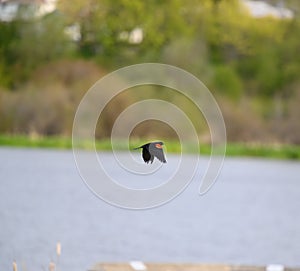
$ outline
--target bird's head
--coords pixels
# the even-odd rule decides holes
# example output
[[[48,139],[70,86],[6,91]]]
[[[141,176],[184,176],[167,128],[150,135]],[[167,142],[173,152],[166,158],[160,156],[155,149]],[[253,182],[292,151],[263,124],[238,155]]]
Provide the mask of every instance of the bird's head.
[[[155,142],[155,147],[161,149],[163,148],[164,143],[162,142]]]

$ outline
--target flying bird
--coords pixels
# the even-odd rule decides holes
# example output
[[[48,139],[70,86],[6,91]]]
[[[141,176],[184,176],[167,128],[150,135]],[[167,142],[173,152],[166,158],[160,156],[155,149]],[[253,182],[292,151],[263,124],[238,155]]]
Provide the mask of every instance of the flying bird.
[[[136,150],[142,148],[142,155],[144,162],[148,164],[149,162],[153,163],[154,157],[155,157],[161,161],[162,163],[166,163],[166,160],[164,155],[163,148],[164,143],[162,142],[151,142],[133,149]]]

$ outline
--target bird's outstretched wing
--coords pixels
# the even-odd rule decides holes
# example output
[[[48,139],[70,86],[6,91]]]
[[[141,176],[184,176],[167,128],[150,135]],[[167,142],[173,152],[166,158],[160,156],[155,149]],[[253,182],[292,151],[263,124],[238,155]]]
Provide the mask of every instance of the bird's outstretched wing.
[[[152,164],[154,157],[154,156],[150,154],[149,150],[148,149],[144,147],[142,151],[143,160],[147,163],[149,163],[149,160]]]
[[[157,144],[151,143],[149,147],[149,151],[150,155],[157,157],[161,162],[166,163],[166,161],[162,147],[158,147]],[[152,160],[153,162],[153,159]]]

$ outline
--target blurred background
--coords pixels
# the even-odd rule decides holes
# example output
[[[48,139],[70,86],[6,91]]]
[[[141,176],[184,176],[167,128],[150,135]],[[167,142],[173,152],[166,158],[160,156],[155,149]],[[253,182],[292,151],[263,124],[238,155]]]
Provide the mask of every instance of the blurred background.
[[[299,160],[227,157],[217,182],[209,192],[201,197],[197,194],[200,178],[193,180],[188,188],[172,202],[158,208],[141,211],[124,210],[110,205],[100,200],[84,185],[77,171],[71,150],[22,148],[30,142],[23,139],[54,138],[68,139],[67,147],[72,148],[70,141],[74,115],[82,97],[93,84],[106,74],[128,65],[146,62],[166,63],[182,68],[198,77],[212,92],[222,111],[226,124],[229,154],[234,154],[237,149],[231,149],[231,144],[263,146],[270,145],[272,149],[288,145],[286,158],[300,159],[300,0],[173,0],[169,1],[143,0],[0,0],[0,145],[15,145],[0,147],[0,270],[53,270],[53,263],[59,270],[86,271],[97,262],[127,262],[131,260],[140,260],[148,262],[191,262],[254,265],[281,264],[289,266],[300,266],[300,205]],[[198,119],[199,114],[187,99],[163,87],[144,86],[127,90],[113,99],[104,110],[96,132],[98,140],[109,140],[112,126],[120,113],[131,104],[144,98],[163,99],[181,107],[194,124],[202,143],[210,143],[209,129],[204,121]],[[170,150],[171,140],[178,138],[173,129],[158,122],[149,121],[135,127],[133,135],[141,140],[154,137],[168,140],[165,145]],[[122,179],[125,173],[114,165],[114,156],[108,152],[101,152],[109,169]],[[159,172],[172,174],[172,167],[182,157],[169,151],[166,163]],[[201,176],[210,157],[200,155]],[[139,178],[139,184],[151,187],[151,176],[148,180]],[[60,148],[61,141],[54,140],[52,146]],[[269,153],[261,151],[255,154],[268,157]],[[133,153],[139,160],[141,153]]]
[[[175,65],[190,72],[202,80],[214,95],[219,103],[226,122],[228,140],[234,142],[258,142],[300,144],[299,108],[300,96],[300,57],[299,53],[300,41],[299,1],[295,0],[252,1],[248,0],[213,0],[191,1],[174,0],[163,3],[156,1],[131,1],[125,0],[115,1],[103,0],[99,1],[11,0],[1,0],[0,9],[0,134],[54,135],[71,136],[73,116],[81,98],[94,82],[107,73],[127,65],[145,62],[158,62]],[[97,129],[97,138],[109,137],[114,118],[138,97],[129,91],[115,98],[110,109],[104,112],[104,122]],[[147,97],[152,93],[172,102],[179,98],[171,92],[167,93],[155,89],[147,91]],[[147,129],[140,129],[135,136],[147,136]],[[165,131],[165,136],[173,137],[171,132]],[[203,134],[208,132],[203,128]]]

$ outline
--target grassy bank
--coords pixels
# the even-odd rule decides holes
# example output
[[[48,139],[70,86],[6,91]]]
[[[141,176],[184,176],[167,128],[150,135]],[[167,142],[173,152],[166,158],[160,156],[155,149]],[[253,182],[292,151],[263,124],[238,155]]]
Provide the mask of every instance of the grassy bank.
[[[271,145],[253,144],[227,143],[226,155],[231,156],[239,156],[260,157],[282,159],[287,159],[300,160],[300,145]],[[63,137],[31,137],[20,135],[9,136],[7,135],[0,135],[0,146],[22,147],[41,148],[47,148],[70,149],[72,148],[72,142],[71,138]],[[109,151],[112,149],[110,139],[96,141],[96,146],[97,150]],[[166,144],[167,151],[170,153],[178,153],[181,151],[180,144],[175,141],[167,141]],[[127,141],[119,141],[113,146],[117,150],[127,150],[128,146]],[[92,142],[82,141],[78,146],[83,149],[89,150],[93,148]],[[201,154],[206,155],[210,154],[210,145],[201,145],[200,152]],[[130,148],[140,145],[146,141],[136,141],[130,142]],[[189,145],[187,149],[188,153],[196,153],[197,151],[193,145]]]

